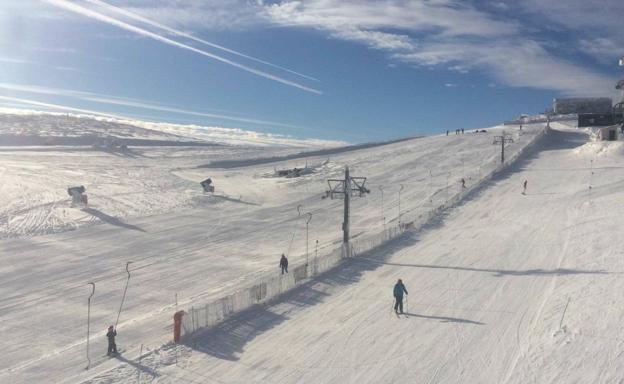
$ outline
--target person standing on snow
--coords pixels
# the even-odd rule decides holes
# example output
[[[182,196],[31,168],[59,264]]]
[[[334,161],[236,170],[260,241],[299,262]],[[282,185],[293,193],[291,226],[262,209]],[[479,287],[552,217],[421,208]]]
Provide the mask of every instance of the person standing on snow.
[[[396,314],[400,313],[403,314],[403,293],[408,294],[408,293],[401,279],[398,279],[398,280],[394,287],[393,292],[395,299],[395,304],[394,309]]]
[[[522,194],[525,195],[526,193],[527,185],[528,181],[526,179],[523,184],[523,190]]]
[[[108,350],[107,355],[116,354],[118,354],[117,347],[116,348],[115,338],[117,334],[116,330],[115,330],[113,325],[109,326],[108,331],[106,335],[108,339]]]
[[[284,273],[288,273],[288,260],[284,254],[283,253],[280,260],[280,264],[282,276]]]

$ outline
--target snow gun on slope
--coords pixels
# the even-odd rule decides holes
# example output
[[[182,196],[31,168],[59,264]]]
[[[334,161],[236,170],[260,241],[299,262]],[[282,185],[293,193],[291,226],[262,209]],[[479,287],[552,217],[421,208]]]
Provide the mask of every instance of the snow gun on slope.
[[[81,205],[87,206],[88,204],[88,198],[86,194],[85,193],[86,189],[85,187],[81,185],[81,186],[72,187],[68,187],[67,191],[68,195],[72,197],[72,206]]]
[[[207,192],[214,193],[215,189],[211,179],[209,178],[200,183],[200,184],[202,187],[204,192]]]

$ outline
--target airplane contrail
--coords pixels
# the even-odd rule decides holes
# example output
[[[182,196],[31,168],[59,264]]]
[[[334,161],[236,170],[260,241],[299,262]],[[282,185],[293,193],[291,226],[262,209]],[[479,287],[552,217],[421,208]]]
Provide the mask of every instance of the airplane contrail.
[[[214,43],[208,41],[178,30],[144,17],[133,12],[112,5],[100,0],[84,0],[92,4],[97,5],[127,17],[161,29],[181,37],[187,38],[214,48],[251,60],[279,69],[316,82],[320,82],[319,79],[303,74],[275,64],[242,53]]]
[[[321,95],[323,93],[316,89],[255,69],[214,54],[204,51],[157,34],[136,26],[94,11],[66,0],[44,0],[51,5],[98,20],[141,35],[151,38],[169,45],[188,50],[196,53],[219,61],[268,79],[287,85],[309,92]]]
[[[118,119],[129,119],[122,116],[111,114],[104,113],[96,111],[65,106],[56,104],[41,102],[34,100],[19,98],[4,96],[0,96],[0,100],[3,100],[17,103],[49,108],[89,114]]]
[[[216,119],[247,123],[259,125],[278,126],[287,128],[302,129],[302,127],[282,123],[263,120],[241,116],[234,116],[204,112],[153,104],[140,100],[136,100],[116,97],[89,92],[45,87],[34,85],[30,85],[6,83],[0,83],[0,89],[25,93],[49,95],[70,97],[85,101],[90,101],[102,104],[117,105],[157,111],[162,112],[171,112],[185,115],[205,117]]]

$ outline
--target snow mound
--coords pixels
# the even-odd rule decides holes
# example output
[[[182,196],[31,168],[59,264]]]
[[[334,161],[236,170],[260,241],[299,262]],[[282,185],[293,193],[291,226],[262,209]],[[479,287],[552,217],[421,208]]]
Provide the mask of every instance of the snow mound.
[[[584,156],[598,156],[602,157],[615,156],[624,156],[624,142],[618,141],[591,141],[573,150],[573,154]]]

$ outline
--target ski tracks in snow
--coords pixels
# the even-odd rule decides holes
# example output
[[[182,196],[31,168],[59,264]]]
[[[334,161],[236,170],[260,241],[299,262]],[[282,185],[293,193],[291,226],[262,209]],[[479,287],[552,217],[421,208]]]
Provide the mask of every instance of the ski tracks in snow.
[[[502,383],[505,384],[509,383],[513,376],[516,368],[520,360],[525,358],[528,351],[531,346],[530,338],[533,336],[538,324],[541,319],[543,311],[547,303],[552,296],[555,289],[558,278],[558,274],[554,274],[550,278],[544,293],[530,324],[529,329],[525,332],[521,331],[524,320],[530,310],[530,306],[524,311],[517,325],[516,333],[517,349],[515,356],[509,366]],[[572,231],[567,230],[565,234],[556,262],[555,269],[560,269],[565,259]],[[573,209],[567,208],[566,212],[568,216],[567,222],[568,226],[577,221],[573,220],[579,215],[579,206]],[[551,219],[556,215],[552,215],[549,225],[544,226],[544,228],[555,228],[557,220]],[[573,213],[570,215],[570,209]]]

